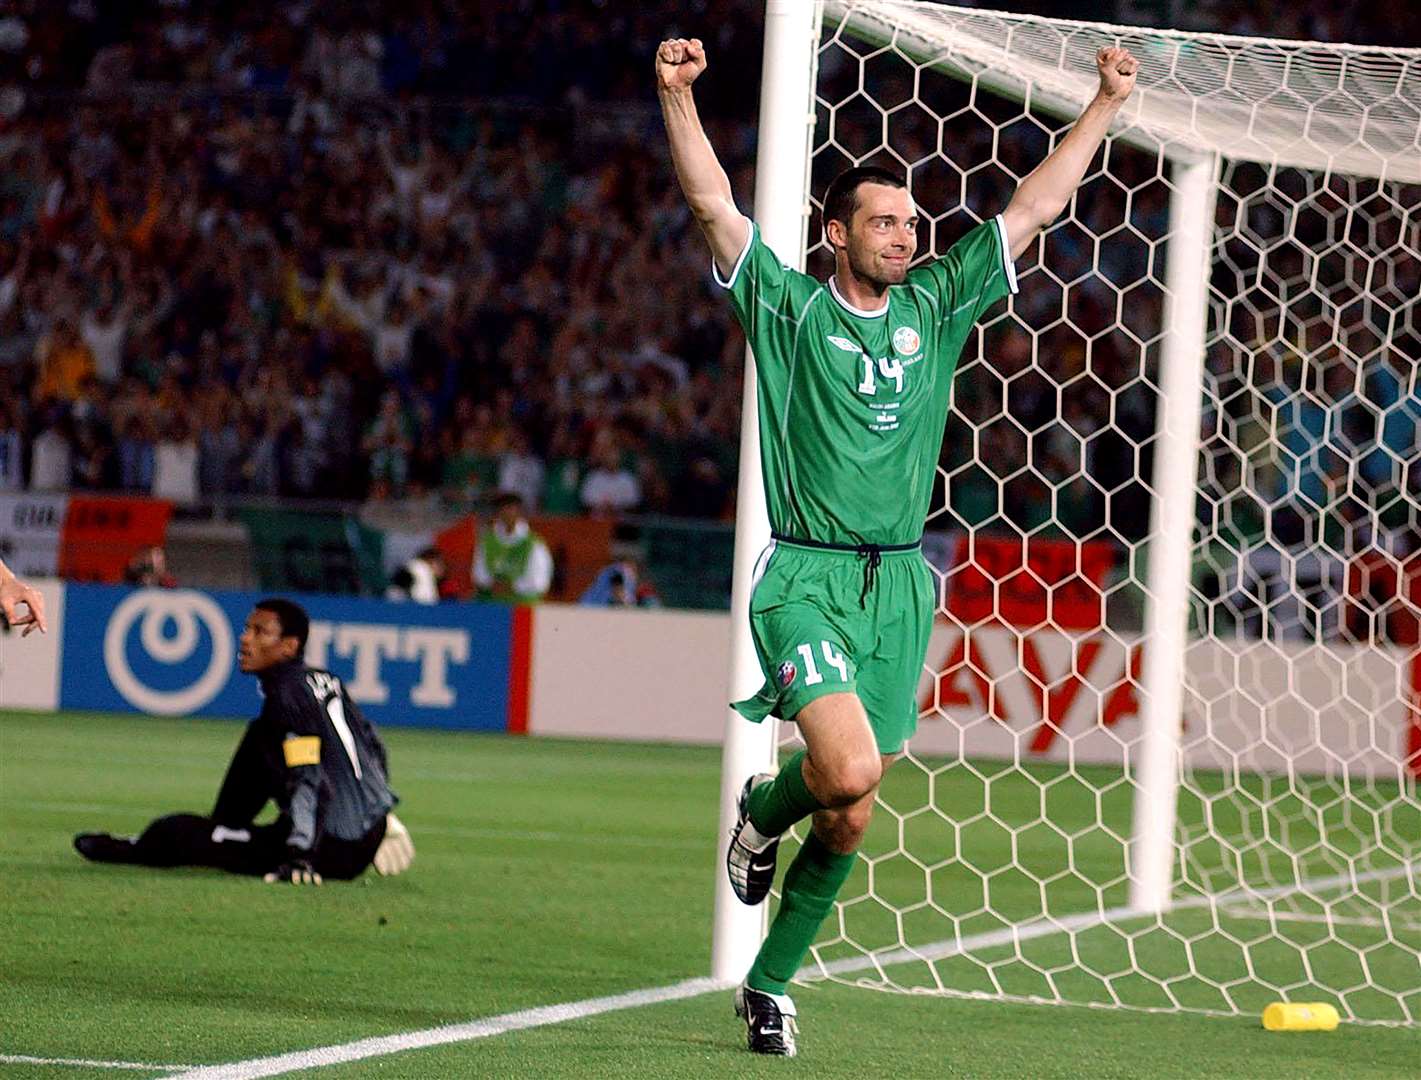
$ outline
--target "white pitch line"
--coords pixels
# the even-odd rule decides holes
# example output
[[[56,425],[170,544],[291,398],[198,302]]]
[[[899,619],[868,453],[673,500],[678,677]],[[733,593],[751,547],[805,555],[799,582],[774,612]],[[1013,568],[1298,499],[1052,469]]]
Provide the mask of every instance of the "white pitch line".
[[[47,1066],[83,1067],[143,1071],[174,1072],[191,1068],[187,1065],[96,1060],[69,1058],[51,1058],[13,1054],[0,1054],[0,1064],[27,1064]]]
[[[1293,912],[1238,905],[1220,909],[1228,917],[1247,921],[1280,922],[1291,922],[1329,926],[1356,926],[1373,929],[1413,932],[1421,931],[1421,923],[1409,921],[1387,920],[1371,917],[1337,915],[1320,912]]]
[[[515,1031],[571,1021],[604,1013],[690,998],[728,988],[729,984],[707,978],[697,978],[666,986],[576,1002],[540,1007],[463,1023],[226,1064],[191,1068],[168,1080],[248,1080],[434,1046],[476,1040]]]
[[[464,1042],[663,1002],[683,1000],[730,987],[729,983],[700,977],[667,986],[508,1013],[479,1020],[225,1064],[190,1068],[168,1080],[249,1080],[452,1043]],[[1056,918],[1047,918],[913,949],[902,949],[805,967],[796,977],[812,979],[916,961],[940,959],[982,949],[1025,941],[1059,932],[1081,931],[1116,921],[1155,917],[1124,906]],[[1266,898],[1306,889],[1321,890],[1399,877],[1411,872],[1409,865],[1358,874],[1341,874],[1308,882],[1257,889],[1239,889],[1214,896],[1192,896],[1174,903],[1172,910],[1190,909],[1249,898]]]

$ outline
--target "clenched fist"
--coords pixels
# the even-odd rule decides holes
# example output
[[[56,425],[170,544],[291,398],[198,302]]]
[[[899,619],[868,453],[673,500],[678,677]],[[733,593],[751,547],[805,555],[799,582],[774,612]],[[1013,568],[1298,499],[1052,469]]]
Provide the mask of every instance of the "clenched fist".
[[[1139,64],[1137,60],[1127,49],[1119,47],[1103,47],[1098,51],[1096,59],[1100,80],[1100,95],[1115,102],[1120,102],[1127,98],[1134,88]]]
[[[707,62],[704,47],[700,39],[668,39],[661,43],[657,51],[655,64],[659,90],[686,90],[706,68]]]

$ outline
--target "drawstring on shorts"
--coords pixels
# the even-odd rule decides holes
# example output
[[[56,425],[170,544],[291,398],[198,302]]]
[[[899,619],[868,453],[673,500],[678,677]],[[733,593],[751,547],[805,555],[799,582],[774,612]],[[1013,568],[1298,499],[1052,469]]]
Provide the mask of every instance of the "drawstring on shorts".
[[[866,607],[866,596],[876,581],[878,569],[881,565],[883,548],[879,545],[869,544],[862,544],[855,549],[857,556],[865,561],[863,583],[860,598],[860,605],[861,609]]]
[[[860,608],[866,608],[867,595],[876,583],[878,571],[882,563],[882,557],[885,552],[899,552],[920,548],[921,540],[906,544],[886,545],[866,543],[855,545],[833,544],[799,538],[772,532],[772,539],[786,544],[814,549],[847,552],[852,553],[864,561],[863,584],[860,596]]]

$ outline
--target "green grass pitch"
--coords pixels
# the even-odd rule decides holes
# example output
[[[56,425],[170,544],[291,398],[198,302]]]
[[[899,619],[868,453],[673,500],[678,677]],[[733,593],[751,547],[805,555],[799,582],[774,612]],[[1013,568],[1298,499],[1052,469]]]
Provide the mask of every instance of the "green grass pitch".
[[[132,1062],[223,1063],[675,983],[708,973],[719,756],[718,750],[388,730],[396,787],[420,854],[410,874],[304,891],[200,871],[89,866],[69,846],[78,830],[133,831],[158,812],[207,809],[239,730],[235,723],[76,715],[0,715],[0,1055]],[[888,993],[823,982],[799,989],[801,1055],[792,1062],[749,1058],[725,992],[316,1070],[306,1075],[408,1077],[1003,1077],[1415,1077],[1421,1030],[1349,1026],[1329,1034],[1266,1034],[1256,1019],[1032,1005]],[[940,905],[908,929],[915,943],[953,926],[968,935],[1000,925],[981,906],[1018,919],[1041,909],[1040,877],[1059,869],[1069,836],[1075,870],[1050,884],[1052,904],[1069,911],[1121,900],[1113,829],[1127,811],[1104,774],[1083,773],[1080,786],[1047,785],[1048,826],[1018,828],[1017,870],[993,875],[985,886],[949,866],[927,870],[891,853],[901,825],[884,814],[870,839],[875,892],[911,904],[927,872]],[[1065,971],[1062,938],[1046,936],[1017,958],[1009,948],[938,963],[963,988],[1041,994],[1046,969],[1085,1001],[1102,992],[1099,980]],[[932,779],[934,803],[964,821],[981,812],[987,790],[1001,818],[1028,822],[1041,800],[1040,786],[981,770],[945,769]],[[912,851],[955,851],[984,865],[1008,865],[1011,838],[988,817],[966,826],[912,811],[901,827]],[[1362,924],[1355,931],[1375,982],[1421,990],[1414,953],[1373,940]],[[53,1078],[163,1075],[89,1067],[0,1063],[0,1078]],[[844,925],[860,943],[888,946],[895,935],[871,904],[850,904]],[[924,805],[928,774],[899,765],[886,795],[900,809]],[[1383,793],[1375,805],[1352,805],[1344,812],[1411,832],[1416,822]],[[1226,979],[1238,951],[1201,940],[1196,960]],[[1257,813],[1302,830],[1301,816],[1264,790]],[[1090,954],[1087,965],[1107,972],[1120,963],[1117,935]],[[1224,877],[1241,868],[1204,844],[1192,856]],[[922,985],[928,966],[907,964],[888,972],[902,986]],[[1248,855],[1264,874],[1285,848],[1263,845]],[[1202,1008],[1216,1006],[1208,986],[1175,985]],[[1169,964],[1170,940],[1135,942]],[[1346,955],[1304,950],[1315,965],[1350,962]],[[845,895],[865,892],[870,867],[863,864]],[[1267,928],[1242,917],[1234,932],[1259,935]],[[1315,870],[1324,875],[1333,861],[1319,848]],[[1184,807],[1186,831],[1205,808]],[[1330,809],[1312,825],[1326,834]],[[831,943],[826,958],[853,953]]]

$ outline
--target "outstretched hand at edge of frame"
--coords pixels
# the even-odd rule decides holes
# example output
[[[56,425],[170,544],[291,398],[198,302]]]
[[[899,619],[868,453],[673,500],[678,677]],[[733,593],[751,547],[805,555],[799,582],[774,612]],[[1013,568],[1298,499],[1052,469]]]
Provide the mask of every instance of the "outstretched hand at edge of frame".
[[[22,636],[26,636],[36,630],[47,632],[43,599],[37,589],[21,581],[0,561],[0,610],[11,627],[23,627]]]
[[[1100,96],[1117,103],[1124,101],[1134,89],[1139,62],[1127,49],[1120,47],[1103,47],[1097,52],[1096,61],[1100,79]]]

